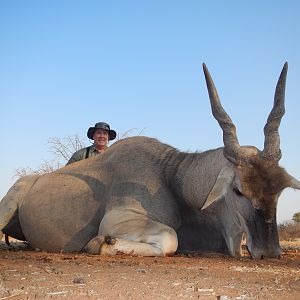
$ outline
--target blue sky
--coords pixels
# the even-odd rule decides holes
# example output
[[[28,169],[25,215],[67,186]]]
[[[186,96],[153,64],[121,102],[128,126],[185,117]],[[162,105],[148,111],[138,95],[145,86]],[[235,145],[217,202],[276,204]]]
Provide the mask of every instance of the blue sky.
[[[38,168],[43,162],[53,158],[48,142],[50,138],[78,134],[85,138],[87,128],[99,121],[107,121],[120,135],[133,127],[147,136],[155,137],[183,151],[201,151],[222,146],[222,133],[211,113],[201,63],[206,62],[216,84],[223,105],[234,121],[241,145],[254,145],[261,149],[264,141],[263,127],[273,103],[273,97],[278,76],[285,61],[289,63],[286,93],[286,113],[280,126],[282,157],[281,164],[292,175],[300,179],[299,133],[300,129],[299,115],[300,46],[299,1],[155,1],[0,1],[0,97],[1,101],[0,136],[1,142],[0,197],[3,197],[15,180],[13,176],[17,168],[24,167]],[[291,219],[294,213],[300,211],[300,191],[287,190],[281,196],[278,207],[278,221]]]

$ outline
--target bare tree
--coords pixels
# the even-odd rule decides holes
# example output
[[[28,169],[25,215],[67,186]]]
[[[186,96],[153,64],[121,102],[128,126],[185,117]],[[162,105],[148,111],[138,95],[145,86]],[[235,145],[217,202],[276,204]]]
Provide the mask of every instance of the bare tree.
[[[55,138],[50,138],[48,142],[50,151],[51,152],[55,155],[55,160],[64,164],[70,159],[74,152],[86,146],[86,145],[83,138],[76,134],[76,135],[64,137],[65,138],[53,137]]]
[[[21,167],[15,170],[15,173],[13,177],[19,178],[23,177],[27,175],[36,174],[40,175],[42,174],[52,172],[64,166],[60,163],[52,160],[53,161],[45,161],[37,168],[39,169],[33,169],[30,167]]]
[[[33,169],[30,167],[21,167],[16,169],[15,173],[13,177],[19,178],[23,177],[27,175],[36,174],[40,175],[46,173],[54,171],[64,166],[71,157],[73,153],[82,148],[86,147],[85,138],[81,137],[77,134],[62,138],[56,137],[50,138],[48,142],[49,146],[49,151],[54,154],[54,158],[49,161],[44,161],[37,169]],[[133,135],[133,133],[140,129],[134,128],[128,130],[122,134],[117,134],[117,141]],[[137,135],[141,135],[145,128],[141,129]]]
[[[49,151],[54,154],[54,158],[49,161],[45,161],[36,169],[29,167],[21,167],[16,169],[14,177],[19,178],[23,177],[27,175],[36,174],[40,175],[46,173],[54,171],[64,166],[65,166],[66,162],[70,159],[73,153],[82,148],[85,147],[84,139],[77,134],[72,135],[62,138],[56,137],[50,138],[48,142],[49,146]]]

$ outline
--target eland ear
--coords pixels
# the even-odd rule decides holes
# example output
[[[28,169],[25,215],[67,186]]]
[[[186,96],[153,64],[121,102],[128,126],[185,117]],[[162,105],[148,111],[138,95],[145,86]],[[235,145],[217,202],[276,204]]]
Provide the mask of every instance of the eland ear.
[[[205,202],[201,209],[202,210],[206,209],[209,206],[214,202],[222,198],[227,192],[228,188],[230,185],[234,177],[234,169],[232,165],[226,165],[220,172],[214,185]]]

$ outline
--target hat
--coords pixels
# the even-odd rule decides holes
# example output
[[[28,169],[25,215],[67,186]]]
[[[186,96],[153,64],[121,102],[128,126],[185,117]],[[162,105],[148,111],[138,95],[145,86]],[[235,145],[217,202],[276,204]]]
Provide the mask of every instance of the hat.
[[[87,132],[87,136],[89,139],[93,139],[93,136],[96,130],[98,129],[102,129],[108,131],[109,136],[109,140],[114,140],[116,137],[116,132],[113,130],[111,130],[109,124],[108,124],[104,122],[97,122],[94,127],[90,127]]]

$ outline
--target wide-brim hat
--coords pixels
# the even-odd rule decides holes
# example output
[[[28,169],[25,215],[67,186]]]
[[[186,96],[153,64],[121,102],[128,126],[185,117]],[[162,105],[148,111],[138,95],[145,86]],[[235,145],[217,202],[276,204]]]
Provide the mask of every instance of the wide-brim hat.
[[[94,134],[97,129],[102,129],[108,131],[109,136],[109,140],[114,140],[116,137],[116,132],[110,128],[109,124],[108,124],[104,122],[97,122],[94,127],[90,127],[87,132],[87,136],[89,139],[93,139],[93,136]]]

